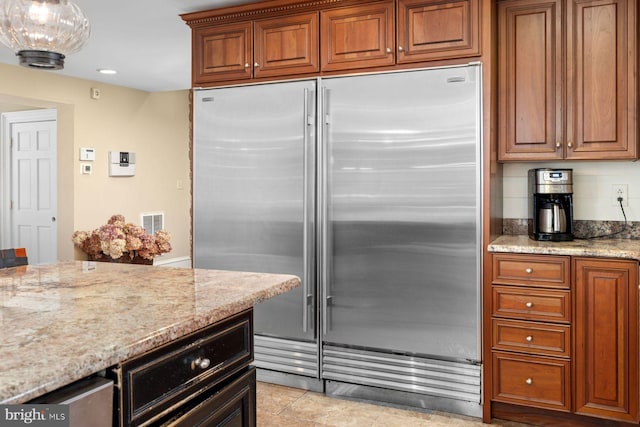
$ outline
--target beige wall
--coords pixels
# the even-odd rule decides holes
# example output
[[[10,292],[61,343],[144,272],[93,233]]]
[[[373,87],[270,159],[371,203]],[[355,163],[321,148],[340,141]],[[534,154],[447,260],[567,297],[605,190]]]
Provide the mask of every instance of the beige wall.
[[[165,212],[165,227],[172,235],[172,252],[162,257],[169,258],[190,256],[190,214],[189,107],[188,90],[152,93],[85,80],[70,78],[48,71],[31,70],[18,66],[0,64],[0,112],[27,107],[58,109],[58,228],[58,259],[82,258],[82,254],[74,249],[70,238],[74,230],[91,230],[105,223],[112,214],[123,214],[129,222],[139,223],[141,212]],[[136,177],[108,177],[108,151],[128,151],[137,153]],[[80,175],[79,147],[93,147],[96,152],[92,175]],[[92,86],[101,89],[101,98],[95,101],[89,97]]]

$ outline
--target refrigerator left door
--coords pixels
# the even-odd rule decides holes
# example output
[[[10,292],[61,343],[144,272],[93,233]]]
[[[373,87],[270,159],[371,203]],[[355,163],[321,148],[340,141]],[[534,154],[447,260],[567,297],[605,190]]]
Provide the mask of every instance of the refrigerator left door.
[[[315,298],[314,258],[315,142],[315,81],[291,82],[204,90],[196,91],[194,96],[193,193],[193,235],[194,267],[202,268],[293,274],[301,278],[303,286],[255,306],[255,333],[271,337],[310,342],[315,340],[315,311],[313,305]]]

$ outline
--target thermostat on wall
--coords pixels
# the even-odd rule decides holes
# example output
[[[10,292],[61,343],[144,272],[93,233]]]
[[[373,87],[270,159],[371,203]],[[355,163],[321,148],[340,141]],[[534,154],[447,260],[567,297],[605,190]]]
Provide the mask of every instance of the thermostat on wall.
[[[109,176],[134,176],[136,167],[136,158],[135,153],[131,152],[109,152]]]
[[[94,148],[80,148],[80,160],[83,161],[94,161],[95,159],[95,152]]]

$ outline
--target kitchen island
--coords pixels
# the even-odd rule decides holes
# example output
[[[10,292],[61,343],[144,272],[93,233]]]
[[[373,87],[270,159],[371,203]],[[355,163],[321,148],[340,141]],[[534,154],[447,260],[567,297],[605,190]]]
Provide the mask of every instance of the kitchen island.
[[[254,304],[297,287],[301,283],[296,276],[193,269],[169,268],[113,263],[70,261],[48,265],[19,267],[0,270],[0,404],[23,403],[80,379],[114,366],[251,308]]]

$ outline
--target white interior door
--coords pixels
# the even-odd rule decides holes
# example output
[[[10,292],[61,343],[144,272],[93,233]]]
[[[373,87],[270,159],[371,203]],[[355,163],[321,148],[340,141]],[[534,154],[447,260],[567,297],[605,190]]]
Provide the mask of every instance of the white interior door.
[[[26,247],[30,264],[41,264],[54,262],[57,257],[57,126],[54,110],[53,120],[41,120],[40,115],[30,116],[28,112],[24,112],[21,120],[19,112],[8,123],[10,135],[10,162],[11,166],[10,215],[11,247]]]

